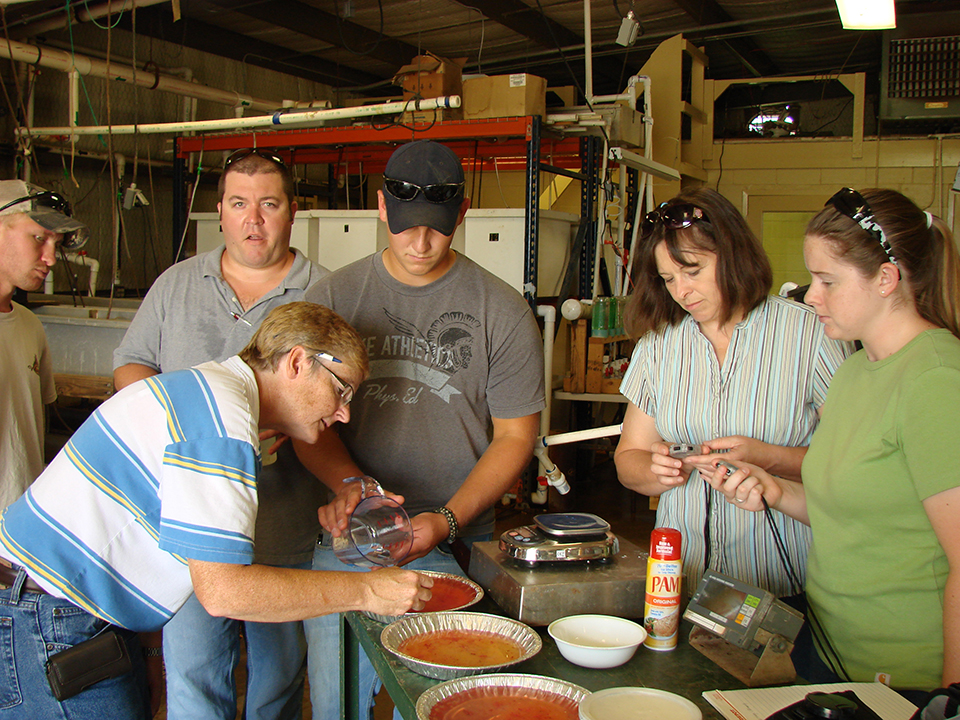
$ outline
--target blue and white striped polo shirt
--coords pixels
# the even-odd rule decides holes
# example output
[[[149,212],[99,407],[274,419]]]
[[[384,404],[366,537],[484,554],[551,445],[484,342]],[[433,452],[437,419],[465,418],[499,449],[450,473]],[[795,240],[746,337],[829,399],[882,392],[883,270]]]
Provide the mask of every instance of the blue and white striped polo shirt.
[[[0,519],[0,554],[26,569],[32,579],[52,594],[67,599],[107,621],[139,632],[160,628],[191,595],[192,586],[186,559],[238,564],[252,563],[257,500],[259,394],[253,371],[236,356],[221,363],[206,363],[194,369],[159,375],[131,385],[103,404],[80,428],[27,492]]]

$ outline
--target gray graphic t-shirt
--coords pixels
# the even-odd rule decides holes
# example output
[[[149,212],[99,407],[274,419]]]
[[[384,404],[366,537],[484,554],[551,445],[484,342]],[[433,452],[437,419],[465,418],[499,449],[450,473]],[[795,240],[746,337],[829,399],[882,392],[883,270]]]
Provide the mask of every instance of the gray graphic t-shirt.
[[[442,278],[424,287],[411,287],[398,282],[386,271],[379,253],[352,264],[324,278],[308,290],[304,299],[331,307],[356,329],[365,340],[371,361],[371,376],[360,386],[351,407],[351,422],[340,428],[340,435],[358,465],[387,489],[405,495],[405,506],[411,516],[445,503],[455,493],[490,443],[492,417],[511,419],[539,412],[544,406],[542,339],[533,314],[519,293],[462,255]],[[465,535],[493,531],[493,509],[478,518]]]

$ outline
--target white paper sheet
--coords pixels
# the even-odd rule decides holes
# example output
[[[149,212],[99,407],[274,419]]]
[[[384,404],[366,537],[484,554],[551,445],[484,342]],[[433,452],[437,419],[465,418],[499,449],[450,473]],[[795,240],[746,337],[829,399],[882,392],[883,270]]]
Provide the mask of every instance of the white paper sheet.
[[[728,720],[764,720],[775,712],[802,699],[810,692],[835,692],[851,690],[878,715],[885,720],[908,720],[918,708],[889,687],[880,683],[838,683],[834,684],[804,685],[754,689],[705,691],[701,695]]]

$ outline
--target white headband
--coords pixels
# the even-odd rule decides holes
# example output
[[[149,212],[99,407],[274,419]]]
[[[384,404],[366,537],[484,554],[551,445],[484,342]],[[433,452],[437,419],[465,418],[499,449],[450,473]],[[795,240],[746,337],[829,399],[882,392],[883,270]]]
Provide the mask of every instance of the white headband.
[[[926,217],[926,222],[927,228],[931,228],[933,223],[933,217],[930,212],[926,211],[924,211],[924,213]]]

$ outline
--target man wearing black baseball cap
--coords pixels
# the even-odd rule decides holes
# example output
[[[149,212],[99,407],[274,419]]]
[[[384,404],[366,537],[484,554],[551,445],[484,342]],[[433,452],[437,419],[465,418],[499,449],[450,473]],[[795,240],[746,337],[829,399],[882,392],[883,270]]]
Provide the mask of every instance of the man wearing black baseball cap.
[[[70,216],[69,204],[59,195],[19,180],[0,181],[0,374],[7,385],[0,395],[0,511],[16,500],[44,469],[44,405],[56,400],[51,357],[42,324],[33,313],[13,300],[14,290],[35,291],[41,288],[56,259],[56,252],[63,242],[76,242],[85,237],[85,226]]]
[[[365,340],[371,360],[371,375],[357,390],[351,406],[351,422],[336,433],[325,433],[315,446],[296,445],[302,460],[335,494],[334,501],[319,510],[325,538],[315,552],[313,569],[351,570],[334,558],[330,538],[346,529],[347,518],[364,490],[358,476],[373,476],[387,491],[400,495],[414,527],[414,545],[405,563],[408,568],[464,574],[452,553],[475,541],[491,538],[494,526],[493,506],[516,482],[531,459],[544,401],[542,342],[535,318],[519,292],[450,247],[471,202],[464,195],[464,175],[460,159],[443,144],[422,140],[400,146],[388,160],[378,198],[380,219],[388,225],[388,248],[335,272],[309,289],[304,298],[330,307],[347,320]],[[312,710],[315,720],[341,716],[338,665],[330,660],[339,656],[338,618],[306,620]],[[372,703],[376,675],[367,657],[360,657],[360,703]]]

